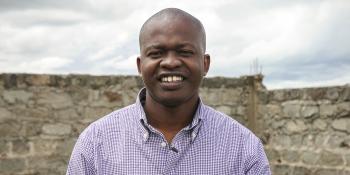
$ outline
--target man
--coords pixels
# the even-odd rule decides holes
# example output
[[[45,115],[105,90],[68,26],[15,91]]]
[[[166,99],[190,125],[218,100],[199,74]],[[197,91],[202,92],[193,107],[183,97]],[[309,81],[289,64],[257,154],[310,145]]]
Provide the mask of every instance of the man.
[[[245,174],[254,175],[271,174],[266,156],[261,143],[257,137],[247,129],[231,118],[203,104],[198,95],[199,87],[203,78],[209,70],[210,56],[205,54],[206,46],[205,31],[200,21],[182,10],[172,8],[163,10],[150,17],[142,26],[139,37],[140,50],[141,54],[137,59],[138,72],[141,74],[145,88],[140,91],[135,104],[116,111],[91,124],[80,136],[74,148],[68,167],[67,174],[191,174],[230,174],[241,175]]]

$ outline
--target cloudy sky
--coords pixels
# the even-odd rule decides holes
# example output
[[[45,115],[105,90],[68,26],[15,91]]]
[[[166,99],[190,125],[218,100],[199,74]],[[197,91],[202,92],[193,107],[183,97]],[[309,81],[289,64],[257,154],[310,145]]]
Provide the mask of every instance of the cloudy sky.
[[[139,54],[138,41],[138,33],[141,26],[148,17],[160,10],[167,7],[175,7],[183,9],[200,19],[204,24],[207,34],[207,51],[211,56],[211,68],[208,76],[216,76],[237,77],[262,71],[265,76],[264,83],[269,89],[278,88],[342,85],[350,83],[350,0],[331,0],[325,1],[305,0],[301,1],[297,0],[282,1],[278,0],[203,0],[199,1],[179,0],[175,1],[165,0],[154,0],[150,1],[136,0],[121,1],[111,0],[0,0],[0,72],[67,74],[72,73],[102,75],[137,75],[136,58]],[[258,69],[251,68],[256,59],[259,63]]]

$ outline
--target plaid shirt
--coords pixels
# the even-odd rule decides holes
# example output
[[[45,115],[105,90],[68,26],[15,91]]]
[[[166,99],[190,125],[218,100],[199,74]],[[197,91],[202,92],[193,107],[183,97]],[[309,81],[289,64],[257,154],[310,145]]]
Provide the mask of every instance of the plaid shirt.
[[[173,139],[171,143],[167,143],[163,134],[148,124],[142,104],[145,98],[145,89],[142,89],[139,94],[136,103],[122,109],[115,111],[100,119],[94,122],[81,133],[72,153],[67,170],[68,175],[79,175],[83,174],[90,175],[97,174],[102,175],[137,174],[148,174],[152,175],[157,174],[222,174],[245,175],[271,175],[269,165],[260,140],[250,131],[233,119],[205,105],[200,101],[195,115],[191,124],[181,130]]]

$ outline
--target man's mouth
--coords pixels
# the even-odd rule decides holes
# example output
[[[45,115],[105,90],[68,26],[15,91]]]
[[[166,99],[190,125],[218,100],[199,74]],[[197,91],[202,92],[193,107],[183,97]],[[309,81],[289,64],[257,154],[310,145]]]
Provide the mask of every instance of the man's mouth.
[[[161,82],[170,82],[168,83],[173,82],[179,82],[183,81],[184,78],[181,76],[173,75],[169,75],[171,76],[165,76],[161,78]]]

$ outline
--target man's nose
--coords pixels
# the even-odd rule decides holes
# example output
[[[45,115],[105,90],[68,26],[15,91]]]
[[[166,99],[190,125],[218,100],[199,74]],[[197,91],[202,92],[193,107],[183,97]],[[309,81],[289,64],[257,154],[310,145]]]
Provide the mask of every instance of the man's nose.
[[[160,65],[162,68],[173,69],[178,67],[182,65],[180,58],[177,57],[176,53],[169,52],[169,53],[165,55],[165,56],[162,60],[160,64]]]

